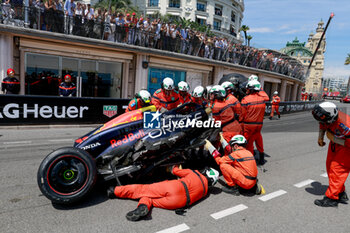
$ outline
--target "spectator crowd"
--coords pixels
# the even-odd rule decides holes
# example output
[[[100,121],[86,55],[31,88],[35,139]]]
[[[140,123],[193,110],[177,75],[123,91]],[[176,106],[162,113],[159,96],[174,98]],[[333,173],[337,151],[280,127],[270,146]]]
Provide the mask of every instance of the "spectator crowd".
[[[130,13],[114,11],[101,8],[94,9],[91,5],[83,2],[74,2],[74,0],[67,0],[65,3],[60,0],[29,0],[28,15],[28,26],[31,28],[92,38],[158,49],[232,63],[241,65],[280,73],[301,80],[305,80],[303,66],[294,59],[278,53],[274,53],[235,43],[228,38],[216,36],[208,36],[208,32],[203,32],[169,21],[164,22],[160,19],[152,19],[142,15],[138,16],[135,12]],[[2,12],[0,19],[0,23],[7,23],[12,20],[24,20],[25,10],[22,0],[6,0],[2,5]]]

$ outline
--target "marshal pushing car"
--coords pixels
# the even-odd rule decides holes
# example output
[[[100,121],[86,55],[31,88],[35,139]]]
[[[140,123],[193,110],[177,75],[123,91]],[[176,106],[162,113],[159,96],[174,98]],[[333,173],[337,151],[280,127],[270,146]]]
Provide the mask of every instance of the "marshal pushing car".
[[[67,204],[76,202],[86,196],[93,187],[97,180],[114,180],[121,186],[126,176],[130,182],[136,182],[157,168],[174,164],[183,164],[189,161],[192,156],[203,156],[203,153],[198,153],[202,148],[205,139],[215,141],[220,130],[219,126],[213,124],[213,120],[210,116],[210,110],[193,103],[188,103],[162,114],[157,113],[155,107],[151,106],[125,113],[117,117],[80,138],[76,140],[74,146],[57,149],[48,155],[42,162],[38,170],[37,177],[38,185],[42,193],[54,203]],[[143,119],[146,115],[150,116],[148,123]]]

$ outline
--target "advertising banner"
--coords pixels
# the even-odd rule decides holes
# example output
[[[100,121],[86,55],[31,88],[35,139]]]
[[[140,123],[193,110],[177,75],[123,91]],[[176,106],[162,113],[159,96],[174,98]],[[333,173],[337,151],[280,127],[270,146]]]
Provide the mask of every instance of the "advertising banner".
[[[96,98],[55,97],[43,96],[6,95],[0,95],[0,125],[11,125],[34,124],[78,124],[91,123],[95,124],[104,123],[117,116],[125,112],[129,101],[128,99]]]
[[[309,101],[301,102],[303,101],[299,101],[297,102],[281,102],[279,105],[279,111],[281,114],[285,114],[297,112],[306,111],[311,111],[314,107],[314,106],[323,101]],[[271,112],[271,103],[268,103],[266,104],[265,115],[269,115]]]
[[[130,100],[126,99],[98,98],[53,97],[45,96],[4,95],[0,95],[0,125],[8,125],[51,124],[99,124],[104,123],[119,115],[124,113]],[[280,114],[286,114],[296,112],[312,110],[313,108],[320,101],[310,101],[308,102],[281,102],[279,108]],[[271,111],[271,104],[267,103],[265,112],[268,116]]]

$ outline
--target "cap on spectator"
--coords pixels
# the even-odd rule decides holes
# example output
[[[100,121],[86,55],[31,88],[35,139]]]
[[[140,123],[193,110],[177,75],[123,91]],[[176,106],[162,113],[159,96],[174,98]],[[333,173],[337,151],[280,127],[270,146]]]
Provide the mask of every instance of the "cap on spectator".
[[[143,21],[143,18],[138,19],[141,21]]]
[[[136,14],[137,13],[133,12],[132,15],[135,16]]]
[[[129,17],[130,15],[131,14],[127,13],[126,16]]]

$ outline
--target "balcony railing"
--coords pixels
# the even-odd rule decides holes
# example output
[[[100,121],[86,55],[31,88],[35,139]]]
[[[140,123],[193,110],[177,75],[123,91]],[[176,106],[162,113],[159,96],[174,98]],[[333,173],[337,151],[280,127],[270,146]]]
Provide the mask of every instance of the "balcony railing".
[[[203,41],[204,35],[200,37],[195,36],[195,31],[192,32],[192,36],[184,39],[179,36],[168,36],[165,32],[166,26],[159,31],[153,31],[132,23],[121,23],[104,21],[102,17],[93,18],[89,19],[80,15],[72,16],[65,15],[63,11],[53,10],[43,10],[34,6],[24,7],[17,12],[17,16],[10,5],[2,4],[0,8],[0,24],[4,24],[41,30],[71,35],[105,40],[113,42],[133,45],[179,53],[232,63],[278,73],[289,76],[305,82],[304,66],[293,58],[286,55],[281,59],[281,55],[268,51],[260,51],[255,48],[232,43],[228,41],[221,43],[222,39],[208,38]],[[215,25],[213,29],[236,36],[235,32],[221,28],[221,25]]]

